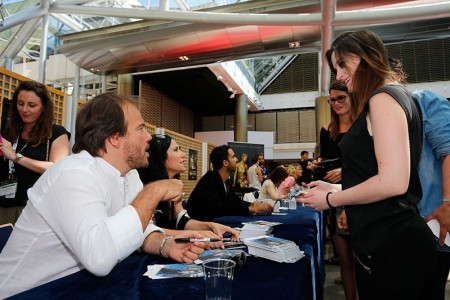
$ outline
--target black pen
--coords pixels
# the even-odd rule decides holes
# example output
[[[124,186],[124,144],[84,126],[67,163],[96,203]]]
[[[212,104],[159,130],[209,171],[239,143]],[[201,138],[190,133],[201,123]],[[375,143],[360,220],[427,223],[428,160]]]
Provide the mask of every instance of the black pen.
[[[227,241],[231,241],[231,238],[225,238],[221,240],[218,238],[175,238],[175,243],[185,243],[204,242],[217,242],[221,241],[223,242]]]

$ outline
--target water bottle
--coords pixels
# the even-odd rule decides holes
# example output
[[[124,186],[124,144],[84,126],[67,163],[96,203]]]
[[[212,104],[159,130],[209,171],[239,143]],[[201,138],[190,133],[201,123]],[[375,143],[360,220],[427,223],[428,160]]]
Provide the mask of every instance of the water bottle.
[[[289,193],[289,201],[294,200],[296,199],[294,199],[295,197],[295,191],[293,187],[291,187]]]
[[[288,209],[293,210],[295,210],[297,208],[297,204],[295,198],[295,191],[293,187],[291,187],[290,190],[289,194]]]

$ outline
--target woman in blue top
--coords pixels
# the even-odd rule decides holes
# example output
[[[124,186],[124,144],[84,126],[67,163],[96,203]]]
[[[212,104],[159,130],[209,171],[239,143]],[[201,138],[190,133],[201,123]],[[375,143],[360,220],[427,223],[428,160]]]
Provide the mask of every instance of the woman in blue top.
[[[312,182],[311,186],[316,186],[302,201],[308,206],[321,210],[345,206],[353,248],[356,256],[356,276],[359,299],[429,299],[430,282],[437,265],[437,253],[433,235],[428,227],[418,213],[416,203],[421,199],[422,193],[417,168],[421,152],[422,138],[422,123],[419,109],[409,93],[396,81],[396,74],[389,68],[387,51],[381,39],[368,29],[354,32],[347,32],[338,37],[327,52],[327,59],[338,80],[343,81],[357,101],[352,109],[357,117],[341,141],[340,145],[342,156],[342,192],[340,185],[334,185],[320,181]]]

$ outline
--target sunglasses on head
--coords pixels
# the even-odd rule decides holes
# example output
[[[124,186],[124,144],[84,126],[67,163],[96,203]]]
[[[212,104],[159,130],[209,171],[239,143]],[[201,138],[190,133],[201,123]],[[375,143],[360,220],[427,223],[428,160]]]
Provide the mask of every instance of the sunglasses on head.
[[[331,98],[326,101],[330,104],[330,105],[335,103],[337,101],[339,103],[343,103],[346,99],[348,95],[341,95],[335,98]]]

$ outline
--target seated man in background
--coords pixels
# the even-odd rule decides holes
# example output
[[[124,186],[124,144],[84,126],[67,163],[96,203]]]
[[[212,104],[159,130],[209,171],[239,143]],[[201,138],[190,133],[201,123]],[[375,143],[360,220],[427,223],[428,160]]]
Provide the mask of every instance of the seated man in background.
[[[206,243],[175,244],[173,238],[164,235],[163,231],[152,224],[151,219],[154,211],[160,201],[179,201],[183,186],[181,181],[172,179],[162,180],[143,186],[135,169],[147,166],[148,162],[147,148],[151,137],[144,127],[144,121],[137,107],[131,100],[118,95],[108,93],[99,95],[84,105],[77,115],[76,126],[76,137],[73,152],[77,153],[59,161],[46,171],[28,192],[29,200],[0,256],[0,299],[4,298],[84,269],[98,276],[107,275],[115,265],[139,248],[144,252],[169,257],[179,262],[192,263],[204,250]],[[197,233],[186,231],[176,237],[203,237]]]
[[[230,215],[240,215],[244,216],[255,213],[271,213],[273,209],[272,205],[265,203],[261,203],[255,202],[251,203],[241,200],[232,190],[229,177],[231,173],[236,170],[237,159],[232,149],[226,145],[222,145],[213,149],[210,155],[210,161],[213,166],[213,171],[209,171],[201,178],[192,192],[187,203],[186,208],[191,218],[203,221],[211,221],[215,218]]]

